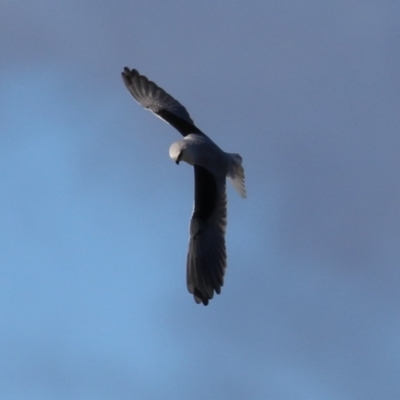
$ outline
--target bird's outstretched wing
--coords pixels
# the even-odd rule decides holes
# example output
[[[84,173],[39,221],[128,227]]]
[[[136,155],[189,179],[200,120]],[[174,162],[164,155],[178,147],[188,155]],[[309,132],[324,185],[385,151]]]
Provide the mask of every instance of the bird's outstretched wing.
[[[122,77],[125,84],[128,89],[133,96],[142,106],[151,111],[159,117],[174,127],[184,136],[185,136],[191,133],[202,133],[195,125],[185,107],[183,106],[175,99],[156,84],[144,76],[139,74],[137,70],[125,67],[122,73]]]
[[[218,178],[206,169],[196,165],[194,166],[195,178],[195,195],[194,210],[190,225],[190,239],[187,260],[187,285],[189,292],[193,294],[196,302],[207,305],[209,300],[213,298],[214,291],[219,294],[223,285],[223,280],[226,268],[226,260],[225,233],[227,221],[227,206],[225,177]]]

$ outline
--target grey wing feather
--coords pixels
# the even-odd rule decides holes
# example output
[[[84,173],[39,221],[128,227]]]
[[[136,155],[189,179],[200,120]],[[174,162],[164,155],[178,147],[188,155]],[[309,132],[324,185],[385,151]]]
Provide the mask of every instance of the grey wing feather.
[[[196,302],[207,305],[209,300],[213,298],[214,292],[220,293],[226,268],[226,259],[225,235],[227,220],[227,208],[226,187],[225,178],[216,179],[212,174],[202,167],[195,166],[195,206],[190,225],[190,235],[189,248],[187,260],[187,285],[189,292],[193,294]]]
[[[124,82],[127,88],[133,96],[142,106],[151,111],[161,118],[175,127],[184,135],[188,133],[200,132],[195,126],[193,121],[190,116],[185,107],[156,84],[144,76],[139,74],[137,70],[125,67],[122,76]],[[184,131],[182,132],[183,127]]]

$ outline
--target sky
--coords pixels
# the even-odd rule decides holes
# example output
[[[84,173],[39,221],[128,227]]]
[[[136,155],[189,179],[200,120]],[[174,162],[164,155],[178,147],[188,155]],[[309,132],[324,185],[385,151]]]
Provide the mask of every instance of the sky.
[[[203,0],[94,1],[2,0],[0,7],[0,349],[0,398],[10,400],[150,399],[393,400],[400,399],[400,184],[400,110],[400,2],[392,0],[279,0]],[[187,164],[176,165],[168,156],[169,145],[181,137],[178,132],[137,105],[122,83],[120,74],[124,66],[135,68],[169,92],[186,107],[196,124],[227,152],[240,152],[244,161],[248,198],[243,200],[228,186],[227,274],[222,292],[206,307],[196,304],[186,288],[185,268],[189,222],[193,205],[193,173]]]

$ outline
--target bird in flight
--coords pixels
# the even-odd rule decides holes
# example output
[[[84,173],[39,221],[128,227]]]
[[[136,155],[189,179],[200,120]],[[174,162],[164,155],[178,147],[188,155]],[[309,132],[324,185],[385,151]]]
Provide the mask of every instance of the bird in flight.
[[[185,107],[161,88],[134,69],[125,67],[122,76],[124,83],[137,102],[163,120],[178,130],[184,138],[172,144],[169,150],[169,154],[172,160],[178,164],[182,160],[194,167],[194,208],[190,223],[190,236],[187,260],[187,287],[197,303],[207,305],[215,293],[220,294],[227,263],[225,240],[227,217],[226,177],[230,178],[233,185],[242,198],[246,197],[244,172],[241,155],[233,153],[227,153],[222,150],[195,125]]]

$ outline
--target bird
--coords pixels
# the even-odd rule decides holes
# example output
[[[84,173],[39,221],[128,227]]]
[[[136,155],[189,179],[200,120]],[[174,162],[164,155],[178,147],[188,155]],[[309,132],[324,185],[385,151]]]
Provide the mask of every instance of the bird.
[[[183,136],[183,140],[175,142],[170,146],[169,153],[170,157],[177,165],[183,161],[194,167],[194,206],[189,229],[190,234],[186,266],[186,278],[188,291],[193,295],[195,302],[206,306],[215,294],[220,294],[224,281],[224,277],[227,266],[227,258],[225,238],[227,222],[227,209],[226,178],[230,179],[234,187],[242,198],[246,197],[244,169],[242,165],[242,158],[238,153],[226,153],[195,125],[186,108],[178,101],[155,83],[134,69],[125,67],[122,73],[122,78],[126,87],[137,102],[176,129]]]

